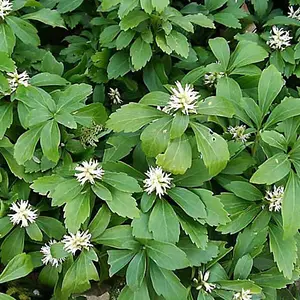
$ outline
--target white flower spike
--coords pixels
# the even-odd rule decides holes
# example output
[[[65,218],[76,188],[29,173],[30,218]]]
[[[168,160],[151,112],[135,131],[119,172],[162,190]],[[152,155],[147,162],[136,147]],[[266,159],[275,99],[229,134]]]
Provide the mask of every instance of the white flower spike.
[[[9,214],[10,220],[14,225],[19,225],[17,224],[21,223],[20,227],[27,227],[31,224],[29,223],[34,223],[37,217],[38,217],[37,212],[37,210],[33,210],[31,205],[30,205],[28,201],[20,200],[22,201],[16,202],[11,204],[10,209],[16,213],[12,214]]]
[[[99,164],[97,160],[90,159],[90,162],[84,161],[74,169],[80,173],[75,173],[75,175],[77,179],[81,184],[82,186],[85,182],[89,181],[92,185],[93,184],[95,183],[95,179],[99,179],[101,180],[104,174],[104,170],[102,168]]]
[[[231,126],[228,127],[228,131],[233,137],[236,141],[240,141],[244,143],[250,138],[251,134],[249,133],[245,134],[246,126],[244,125],[239,125],[241,126],[237,126],[233,127]]]
[[[88,230],[84,232],[77,231],[75,235],[71,233],[69,234],[71,235],[65,235],[62,241],[65,245],[64,246],[65,251],[66,251],[73,254],[71,255],[75,255],[78,250],[81,251],[84,249],[89,250],[89,249],[94,246],[90,243],[91,235]]]
[[[269,201],[269,211],[273,211],[277,212],[281,210],[284,193],[284,188],[283,186],[279,186],[279,187],[274,186],[273,188],[273,192],[272,190],[267,191],[265,197],[266,200]]]
[[[165,194],[167,193],[167,188],[168,190],[171,186],[171,182],[172,178],[170,176],[171,174],[164,172],[161,167],[155,167],[157,168],[150,167],[148,171],[145,174],[148,178],[144,180],[144,188],[147,193],[151,194],[154,190],[156,194],[160,198]]]
[[[65,259],[63,258],[58,258],[58,259],[53,257],[51,253],[51,247],[52,245],[57,243],[58,242],[54,240],[50,240],[49,243],[42,246],[40,251],[43,255],[42,261],[44,265],[47,265],[48,263],[53,266],[56,267],[57,267],[62,264]]]
[[[251,291],[249,290],[245,290],[243,288],[241,292],[239,292],[235,293],[233,297],[234,300],[251,300],[252,298]]]
[[[290,40],[291,42],[292,38],[289,34],[289,31],[284,30],[284,29],[273,26],[271,32],[270,30],[271,35],[267,43],[271,48],[276,50],[277,49],[282,51],[283,50],[287,47],[291,45]]]
[[[165,112],[170,113],[174,113],[179,110],[184,114],[188,115],[190,114],[197,113],[196,109],[197,103],[198,98],[200,97],[198,92],[194,91],[194,90],[191,86],[187,84],[186,84],[184,88],[179,81],[175,82],[177,88],[171,88],[173,95],[171,95],[170,100],[167,104],[166,109],[165,107]]]
[[[203,274],[203,272],[201,271],[199,271],[198,276],[199,274],[198,279],[196,278],[193,279],[193,281],[196,285],[196,289],[199,290],[203,288],[207,293],[211,293],[216,287],[216,285],[212,283],[208,283],[207,281],[209,280],[210,273],[211,272],[207,271]]]
[[[300,8],[298,8],[295,12],[293,6],[290,6],[289,8],[288,17],[291,18],[295,19],[300,20]]]
[[[110,90],[108,94],[108,95],[112,101],[114,105],[122,104],[123,102],[121,98],[120,92],[119,91],[117,87],[116,89],[110,88]]]
[[[7,73],[7,75],[11,78],[8,78],[8,82],[12,93],[13,92],[17,89],[17,87],[20,85],[22,85],[26,87],[29,86],[29,82],[30,78],[25,70],[23,73],[18,74],[18,72],[16,71],[12,73]]]
[[[4,19],[6,17],[4,16],[10,15],[8,14],[12,11],[13,7],[13,4],[8,0],[0,0],[0,18]]]
[[[98,142],[99,142],[98,135],[103,129],[103,126],[99,124],[95,124],[95,123],[91,126],[93,127],[83,127],[81,130],[81,134],[80,139],[81,143],[84,147],[93,146],[91,147],[96,147]]]
[[[209,72],[204,75],[204,84],[210,87],[214,86],[217,83],[218,79],[219,79],[225,76],[225,73],[223,72]]]

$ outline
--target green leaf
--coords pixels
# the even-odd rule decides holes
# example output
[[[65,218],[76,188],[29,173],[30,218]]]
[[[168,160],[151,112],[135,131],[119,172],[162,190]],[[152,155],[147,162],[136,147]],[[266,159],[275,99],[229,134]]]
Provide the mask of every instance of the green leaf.
[[[205,218],[207,215],[204,204],[203,203],[199,197],[199,196],[192,192],[186,189],[178,187],[174,187],[168,191],[168,195],[190,216],[193,218]]]
[[[108,78],[111,79],[115,79],[126,74],[131,70],[129,56],[126,51],[119,51],[116,53],[110,58],[109,63],[107,68]]]
[[[16,227],[4,240],[1,245],[1,262],[5,264],[6,264],[12,259],[19,254],[23,252],[24,246],[25,231],[24,228],[18,227]]]
[[[152,207],[154,203],[155,202],[157,197],[155,193],[147,194],[149,193],[144,192],[142,196],[140,204],[141,208],[141,210],[145,213],[149,211]]]
[[[41,71],[48,73],[60,75],[59,76],[63,75],[64,67],[63,63],[57,61],[55,57],[53,56],[51,52],[48,51],[43,58],[42,63],[42,67]]]
[[[227,143],[222,137],[215,133],[205,126],[192,122],[191,126],[194,132],[196,139],[198,150],[202,155],[205,166],[208,168],[210,175],[215,176],[225,168],[228,161],[230,157],[228,149]]]
[[[73,179],[69,179],[62,181],[58,184],[57,184],[53,193],[51,193],[52,201],[52,206],[60,206],[67,202],[68,202],[72,200],[80,193],[82,189],[82,185],[80,185],[78,181],[74,178]]]
[[[182,175],[178,175],[173,178],[173,181],[176,186],[189,187],[195,187],[202,186],[202,184],[206,181],[208,181],[211,177],[208,173],[208,171],[205,166],[202,160],[200,159],[196,159],[192,161],[192,166]]]
[[[126,280],[127,284],[132,290],[136,290],[140,288],[144,279],[146,271],[146,254],[145,250],[140,250],[134,257],[129,264],[129,265],[126,272]]]
[[[89,95],[92,94],[92,88],[90,85],[83,83],[79,84],[75,84],[70,86],[61,93],[57,102],[57,111],[62,111],[71,113],[71,112],[82,107],[82,103],[84,103]]]
[[[270,65],[269,67],[262,72],[259,83],[258,88],[258,102],[260,107],[263,114],[264,115],[267,113],[270,106],[280,92],[284,84],[284,81],[281,75],[281,74],[274,65]]]
[[[263,141],[270,145],[270,146],[275,147],[281,150],[286,151],[287,149],[287,142],[284,136],[284,135],[272,130],[273,131],[264,131],[260,134]]]
[[[81,252],[79,256],[76,260],[70,267],[65,274],[62,285],[62,291],[69,293],[80,293],[90,288],[91,284],[88,282],[91,280],[97,281],[99,278],[98,272],[92,260],[97,261],[97,256],[93,249],[88,251]]]
[[[215,14],[214,17],[215,22],[219,23],[226,26],[226,27],[235,28],[241,28],[241,25],[238,18],[233,14],[232,14],[228,12],[222,11],[220,12]]]
[[[178,247],[183,250],[186,254],[188,259],[189,260],[191,265],[195,266],[199,266],[210,261],[218,255],[219,251],[218,246],[210,242],[206,245],[205,249],[198,248],[198,247],[191,242],[189,238],[185,237],[181,238],[178,244]]]
[[[140,37],[135,40],[135,41],[130,48],[130,54],[132,62],[133,65],[135,70],[139,70],[146,65],[149,60],[150,60],[152,55],[152,51],[151,46],[142,39]]]
[[[34,46],[39,46],[40,44],[40,40],[35,27],[28,22],[24,20],[14,16],[8,16],[4,19],[11,28],[14,33],[23,43],[28,44]]]
[[[106,201],[110,201],[112,200],[112,196],[111,193],[108,188],[103,185],[97,181],[91,187],[93,192],[101,199]]]
[[[285,98],[281,103],[276,106],[269,116],[264,126],[265,129],[270,126],[279,122],[295,116],[298,116],[300,113],[300,103],[299,98]]]
[[[194,84],[204,76],[206,72],[205,68],[202,66],[195,68],[189,72],[181,79],[181,83],[184,85],[189,84]]]
[[[253,185],[247,182],[243,181],[231,181],[231,182],[225,185],[224,185],[227,190],[232,192],[237,196],[241,198],[246,200],[253,201],[259,200],[263,198],[263,196],[259,189],[257,188]]]
[[[222,7],[227,1],[228,0],[205,0],[205,6],[210,12]]]
[[[224,234],[230,233],[232,234],[236,233],[240,231],[248,225],[255,217],[261,209],[260,207],[255,204],[250,206],[245,210],[231,216],[231,222],[226,223],[228,224],[218,226],[217,231],[219,231],[223,233]]]
[[[170,22],[185,30],[185,31],[193,33],[194,31],[194,27],[191,22],[190,22],[188,18],[181,16],[177,15],[179,16],[171,16],[169,19]]]
[[[129,29],[135,28],[136,27],[142,22],[148,19],[149,17],[149,15],[143,11],[137,10],[129,12],[124,18],[122,18],[119,25],[122,30],[126,31]],[[139,37],[138,39],[140,39]]]
[[[253,294],[260,294],[261,292],[261,288],[255,284],[254,283],[253,281],[247,280],[222,280],[217,282],[220,286],[221,289],[237,291],[241,291],[242,289],[247,290],[251,290],[249,291]]]
[[[199,248],[203,249],[207,246],[208,238],[207,234],[207,230],[204,225],[201,224],[197,221],[183,213],[179,211],[177,211],[178,220],[179,220],[181,226],[184,231],[189,237],[194,244]]]
[[[8,53],[4,52],[0,52],[0,71],[10,72],[14,72],[15,68],[15,64],[13,60],[9,57]]]
[[[267,12],[268,6],[268,1],[270,0],[251,0],[251,1],[254,6],[255,12],[259,15],[257,16],[261,17]]]
[[[87,193],[82,193],[78,194],[75,198],[70,201],[68,201],[64,207],[64,212],[65,224],[67,228],[70,232],[75,233],[80,229],[81,224],[85,222],[90,215],[91,207],[90,209],[90,204],[91,200],[90,197],[90,193],[86,192]]]
[[[262,61],[266,58],[268,57],[268,52],[256,43],[248,41],[240,41],[235,50],[231,56],[229,65],[229,69],[232,70],[236,68],[248,65]]]
[[[166,116],[164,115],[166,114],[162,112],[155,108],[150,107],[142,104],[136,103],[129,103],[131,104],[124,105],[114,113],[110,115],[110,119],[107,121],[106,126],[110,129],[114,130],[116,132],[124,131],[125,132],[134,132],[138,130],[143,126],[160,117]]]
[[[111,277],[118,272],[129,263],[134,256],[136,254],[131,250],[109,250],[107,251],[108,255],[108,263],[110,266],[109,272],[109,276]]]
[[[8,53],[10,56],[12,53],[16,42],[16,38],[12,29],[11,28],[11,27],[4,23],[1,23],[0,26],[0,51]]]
[[[133,10],[138,6],[139,2],[138,0],[124,0],[120,1],[120,6],[118,11],[118,15],[120,19],[124,18],[129,12]]]
[[[114,40],[119,33],[120,32],[120,28],[119,25],[112,25],[107,27],[101,32],[100,37],[100,42],[101,46],[106,46]]]
[[[270,158],[261,165],[260,165],[258,169],[252,176],[250,180],[250,182],[260,184],[265,184],[270,185],[278,181],[283,178],[289,173],[291,168],[291,164],[289,160],[287,155],[283,153],[278,153]]]
[[[205,99],[205,101],[201,102],[197,105],[197,113],[205,115],[221,116],[230,118],[234,115],[235,111],[234,106],[226,99],[222,97],[218,96],[213,96]]]
[[[151,0],[152,1],[152,5],[160,14],[169,4],[169,0]]]
[[[16,299],[6,294],[0,293],[0,299],[3,300],[14,300]]]
[[[133,219],[132,224],[131,222],[132,232],[133,236],[139,239],[153,239],[153,234],[149,231],[148,224],[149,226],[149,221],[150,213],[140,213],[140,214],[139,218],[137,218]]]
[[[51,217],[43,216],[39,216],[36,222],[40,229],[44,232],[50,237],[48,238],[54,238],[58,240],[60,240],[65,233],[65,229],[61,222]]]
[[[195,14],[187,15],[186,17],[189,21],[202,27],[214,29],[215,27],[215,26],[212,20],[203,14],[201,13],[197,13],[199,14]]]
[[[17,141],[14,148],[14,156],[18,164],[23,164],[27,161],[31,159],[34,153],[34,151],[40,137],[40,133],[42,129],[42,126],[38,125],[27,131],[20,136]]]
[[[116,49],[119,50],[120,50],[127,47],[131,42],[135,35],[135,31],[131,30],[126,30],[128,31],[121,31],[116,40]]]
[[[157,266],[154,262],[150,261],[149,268],[150,266],[150,275],[154,290],[159,295],[163,296],[165,300],[183,299],[187,299],[187,290],[182,284],[177,276],[173,272]]]
[[[224,38],[219,37],[212,39],[209,40],[209,45],[213,53],[217,59],[220,63],[225,72],[226,68],[227,69],[230,57],[230,49],[227,42]]]
[[[174,243],[178,242],[179,238],[180,231],[179,224],[177,217],[171,205],[167,201],[163,199],[159,199],[154,206],[150,215],[149,222],[149,229],[153,234],[153,238],[158,241]]]
[[[185,58],[187,58],[189,53],[189,45],[186,37],[182,34],[174,30],[172,30],[170,34],[165,37],[168,46],[179,55]]]
[[[41,132],[40,142],[42,150],[45,156],[50,160],[54,162],[58,161],[60,156],[59,151],[60,140],[61,136],[60,135],[60,131],[57,122],[53,120],[51,120],[46,123]]]
[[[3,238],[14,226],[12,222],[11,222],[9,217],[7,216],[3,216],[5,217],[0,218],[0,238]]]
[[[36,223],[31,223],[28,227],[24,228],[26,229],[26,232],[31,239],[35,241],[42,241],[43,239],[43,235],[40,229]]]
[[[174,117],[172,123],[170,133],[170,138],[173,139],[181,137],[183,135],[187,128],[189,123],[189,119],[188,115],[177,113]]]
[[[119,249],[136,249],[136,247],[140,245],[140,244],[135,241],[133,236],[132,233],[132,228],[128,225],[118,225],[120,226],[116,226],[106,229],[106,230],[103,234],[96,239],[95,240],[96,243]]]
[[[168,171],[174,174],[184,174],[189,167],[190,169],[192,162],[192,151],[190,143],[188,138],[186,135],[182,135],[181,137],[170,141],[168,146],[164,154],[160,154],[156,157],[156,161],[157,165],[161,166],[165,171]]]
[[[125,173],[120,173],[105,171],[105,172],[102,179],[105,183],[111,186],[120,191],[130,193],[141,192],[142,190],[137,181],[137,180],[132,177],[129,176]]]
[[[146,300],[150,300],[150,298],[148,289],[145,279],[142,283],[141,287],[138,289],[133,291],[129,286],[125,286],[122,290],[118,298],[118,300],[125,300],[129,299],[134,300],[139,300],[141,299]]]
[[[287,279],[292,279],[293,275],[294,264],[296,263],[297,255],[297,250],[295,238],[291,237],[283,239],[284,232],[283,229],[278,226],[271,224],[269,228],[270,246],[270,250],[274,256],[274,260],[277,264],[278,268],[283,274]]]
[[[234,269],[234,278],[235,280],[240,279],[247,279],[247,278],[251,272],[251,270],[253,266],[253,261],[252,257],[248,254],[246,254],[239,259]]]
[[[68,84],[68,81],[56,74],[52,74],[48,73],[44,72],[46,73],[40,73],[34,76],[30,79],[30,83],[34,86],[40,87],[41,86],[63,86]]]
[[[169,117],[164,117],[159,119],[158,119],[153,122],[144,129],[140,137],[142,144],[142,149],[146,156],[151,157],[155,157],[159,154],[165,151],[168,145],[170,138],[170,131],[172,119]]]
[[[147,240],[145,244],[146,250],[147,250],[147,254],[156,264],[162,268],[169,270],[173,270],[185,268],[185,267],[190,266],[185,253],[173,244],[169,243],[161,242],[153,240]]]
[[[60,13],[64,13],[73,11],[74,10],[80,6],[82,4],[83,0],[60,0],[58,5],[57,8]]]
[[[49,25],[53,27],[60,27],[65,28],[65,25],[63,19],[59,13],[58,11],[49,9],[50,8],[43,8],[35,12],[23,15],[22,17],[23,19],[27,19],[39,21],[45,24]],[[61,3],[62,1],[58,2]]]
[[[9,281],[16,280],[16,279],[24,277],[30,273],[33,269],[33,267],[30,255],[25,254],[24,252],[13,257],[9,262],[5,268],[0,275],[0,282],[1,284]]]
[[[206,216],[205,221],[211,226],[216,226],[230,222],[227,211],[225,210],[223,205],[219,198],[213,195],[211,191],[203,189],[193,189],[192,191],[200,197],[206,208],[207,214],[207,218]]]
[[[300,180],[297,174],[296,174],[291,170],[287,184],[285,188],[282,204],[282,216],[283,222],[284,238],[291,238],[297,233],[300,226],[299,220],[300,208],[297,201],[300,190]]]
[[[0,139],[2,139],[3,138],[6,131],[12,124],[13,120],[13,104],[11,103],[2,102],[1,104],[0,102]]]
[[[106,205],[102,205],[93,219],[90,223],[88,228],[90,233],[92,236],[92,240],[97,238],[105,231],[108,226],[111,219],[111,213],[107,206]]]
[[[132,219],[139,216],[140,211],[137,207],[137,204],[135,198],[131,197],[131,194],[124,192],[121,191],[111,187],[109,189],[112,195],[112,201],[108,201],[106,202],[112,212],[116,213],[121,216],[123,217],[127,217]]]

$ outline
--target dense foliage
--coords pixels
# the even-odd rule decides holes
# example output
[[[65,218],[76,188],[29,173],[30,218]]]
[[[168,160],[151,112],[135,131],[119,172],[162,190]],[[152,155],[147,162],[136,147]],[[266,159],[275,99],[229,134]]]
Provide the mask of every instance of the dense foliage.
[[[300,91],[298,87],[300,75],[300,0],[201,0],[197,1],[141,0],[0,0],[0,299],[82,299],[93,283],[108,290],[113,300],[212,300],[300,299],[295,282],[300,278],[300,128]]]

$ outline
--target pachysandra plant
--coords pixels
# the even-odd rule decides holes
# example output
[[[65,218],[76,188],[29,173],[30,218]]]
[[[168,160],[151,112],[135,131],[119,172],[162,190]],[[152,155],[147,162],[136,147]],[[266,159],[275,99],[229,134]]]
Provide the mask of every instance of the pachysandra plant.
[[[300,13],[299,1],[247,0],[205,0],[196,2],[145,0],[83,1],[20,1],[0,0],[0,282],[1,286],[0,299],[49,299],[58,300],[79,299],[100,294],[104,288],[114,300],[220,300],[299,299],[300,293],[296,282],[300,277],[300,230],[298,196],[300,192],[300,95],[299,91],[300,65],[300,45],[299,41]]]

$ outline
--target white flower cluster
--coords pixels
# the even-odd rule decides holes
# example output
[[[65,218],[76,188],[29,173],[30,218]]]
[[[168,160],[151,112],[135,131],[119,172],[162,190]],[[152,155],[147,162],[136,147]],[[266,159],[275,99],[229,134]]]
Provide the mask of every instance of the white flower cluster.
[[[225,73],[223,72],[209,72],[204,75],[204,84],[210,87],[214,86],[217,83],[218,79],[219,79],[225,76]]]
[[[120,93],[117,87],[116,89],[110,88],[110,90],[108,94],[108,95],[112,101],[114,105],[122,104],[123,101],[122,101]]]
[[[164,172],[161,167],[155,167],[157,168],[150,167],[148,171],[145,174],[148,178],[144,180],[144,188],[147,193],[151,194],[154,190],[156,194],[160,198],[164,195],[171,186],[171,182],[172,178],[169,176],[172,174],[166,173]]]
[[[103,126],[99,124],[95,124],[95,123],[91,126],[93,127],[84,127],[81,129],[81,133],[80,140],[81,144],[85,147],[92,146],[92,147],[96,147],[98,142],[99,142],[98,135],[103,129]]]
[[[249,290],[245,290],[243,288],[241,292],[239,292],[235,293],[233,297],[234,300],[251,300],[252,298],[251,291]]]
[[[291,42],[292,38],[289,34],[289,31],[284,30],[284,29],[273,26],[271,31],[270,32],[271,34],[269,39],[267,42],[267,43],[271,48],[276,50],[277,49],[282,51],[283,50],[287,47],[291,45],[290,40]]]
[[[75,176],[82,186],[84,183],[88,181],[92,184],[96,183],[95,182],[95,179],[99,179],[101,180],[104,174],[104,170],[102,168],[99,164],[97,160],[90,159],[90,162],[84,161],[74,169],[80,173],[75,173]]]
[[[203,275],[202,271],[199,271],[198,275],[198,279],[196,278],[193,279],[193,281],[196,285],[196,289],[199,290],[203,288],[207,293],[211,293],[216,287],[216,285],[208,282],[210,274],[209,270],[208,272],[207,270]]]
[[[19,74],[16,70],[15,72],[11,73],[7,73],[8,77],[9,75],[8,82],[12,93],[16,90],[19,85],[22,85],[26,87],[29,86],[29,82],[30,78],[26,71],[23,72]]]
[[[71,255],[75,255],[75,254],[78,250],[81,251],[84,249],[89,250],[89,248],[94,246],[90,243],[91,235],[88,230],[84,232],[77,231],[75,235],[71,233],[69,234],[71,235],[65,235],[63,240],[61,241],[63,242],[65,251],[66,251],[73,254]]]
[[[233,127],[231,126],[228,127],[228,131],[233,137],[236,141],[240,141],[244,143],[250,138],[251,134],[249,133],[245,133],[246,127],[245,125],[239,125],[241,126],[237,126]]]
[[[300,21],[300,8],[299,8],[296,10],[294,10],[293,6],[290,6],[289,8],[288,17],[291,18],[296,19]]]
[[[0,18],[4,19],[5,17],[6,16],[12,11],[13,7],[12,3],[8,0],[0,0]]]
[[[177,88],[171,88],[173,95],[171,95],[170,100],[167,104],[167,106],[162,110],[170,114],[172,114],[178,111],[180,111],[184,114],[188,115],[193,113],[197,113],[196,109],[197,103],[198,98],[200,97],[198,92],[194,91],[194,90],[191,86],[187,84],[186,84],[184,88],[181,83],[177,81],[178,82],[175,82]]]
[[[279,187],[274,186],[273,188],[273,192],[272,190],[267,191],[265,197],[266,200],[270,202],[269,205],[269,211],[273,211],[274,210],[276,212],[280,211],[282,204],[284,193],[284,188],[283,186],[279,186]]]
[[[33,210],[32,206],[31,205],[30,206],[29,201],[20,200],[22,201],[12,203],[10,207],[11,210],[15,212],[16,213],[10,214],[9,213],[10,221],[15,225],[19,225],[17,224],[21,223],[20,227],[27,227],[31,224],[29,223],[34,223],[36,219],[38,216],[37,214],[37,210]]]
[[[48,263],[53,266],[56,267],[57,267],[62,264],[65,259],[63,258],[58,258],[58,259],[53,257],[51,253],[51,247],[52,245],[57,243],[58,242],[54,240],[50,240],[48,244],[45,244],[43,247],[42,246],[40,251],[43,255],[42,261],[44,265],[47,265]]]

